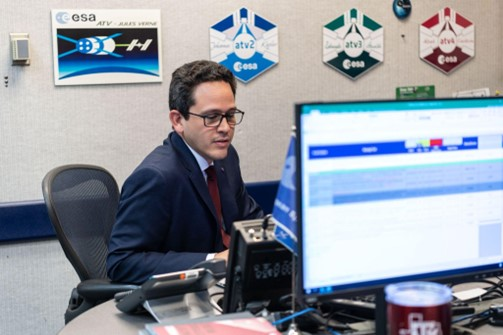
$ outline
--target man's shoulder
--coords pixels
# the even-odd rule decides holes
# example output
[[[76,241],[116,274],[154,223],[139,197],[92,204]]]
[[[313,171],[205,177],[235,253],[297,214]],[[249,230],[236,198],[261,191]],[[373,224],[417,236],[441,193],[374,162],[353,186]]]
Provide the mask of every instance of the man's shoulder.
[[[163,143],[152,150],[142,161],[133,172],[132,175],[140,173],[145,174],[154,174],[161,175],[165,178],[173,175],[178,176],[184,171],[193,169],[193,162],[190,161],[191,155],[189,150],[183,147],[179,147],[184,143],[178,143],[175,137],[172,132],[163,142]]]
[[[177,170],[178,162],[178,155],[174,154],[173,150],[165,145],[162,145],[157,147],[146,156],[133,172],[133,173],[144,170],[149,170],[156,171],[162,174],[170,171],[171,170]]]
[[[238,164],[239,166],[239,156],[237,151],[233,145],[230,145],[228,151],[228,153],[225,159],[222,160],[222,163],[225,164]]]
[[[139,165],[139,168],[144,166],[146,167],[150,166],[155,167],[159,166],[163,168],[169,167],[170,164],[166,164],[167,162],[172,163],[180,160],[181,158],[180,154],[176,152],[180,151],[179,144],[176,140],[174,134],[176,133],[170,133],[170,135],[164,140],[162,144],[153,149],[143,160]]]

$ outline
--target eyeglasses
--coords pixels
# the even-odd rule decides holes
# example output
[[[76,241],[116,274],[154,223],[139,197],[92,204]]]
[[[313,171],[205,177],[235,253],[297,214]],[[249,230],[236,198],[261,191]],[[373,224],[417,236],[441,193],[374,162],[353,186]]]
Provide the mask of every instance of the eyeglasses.
[[[188,112],[188,114],[203,118],[204,124],[207,127],[219,127],[223,119],[225,118],[228,124],[232,127],[241,123],[243,119],[244,112],[237,109],[232,109],[224,114],[220,113],[211,113],[204,115],[197,114]]]

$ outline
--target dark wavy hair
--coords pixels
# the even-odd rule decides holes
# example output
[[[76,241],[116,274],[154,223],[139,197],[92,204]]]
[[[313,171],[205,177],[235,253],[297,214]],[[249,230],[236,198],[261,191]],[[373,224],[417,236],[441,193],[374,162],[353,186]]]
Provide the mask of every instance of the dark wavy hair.
[[[236,91],[236,80],[232,72],[225,67],[215,62],[206,60],[199,60],[182,65],[173,72],[169,90],[169,106],[170,110],[177,109],[186,120],[189,116],[189,108],[195,104],[193,93],[195,89],[199,84],[207,82],[223,81],[229,84],[235,97]]]

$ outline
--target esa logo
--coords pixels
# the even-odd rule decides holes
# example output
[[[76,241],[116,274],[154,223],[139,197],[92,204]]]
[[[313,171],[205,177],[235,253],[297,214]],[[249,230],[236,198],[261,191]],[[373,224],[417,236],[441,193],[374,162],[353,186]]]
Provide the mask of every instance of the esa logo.
[[[58,12],[55,17],[56,21],[61,24],[65,24],[71,21],[76,22],[92,22],[96,21],[96,15],[91,13],[89,14],[84,13],[80,14],[70,14],[66,12]]]
[[[438,64],[442,65],[447,64],[457,64],[458,62],[458,60],[456,56],[451,56],[439,55],[437,59]]]
[[[236,72],[240,72],[244,70],[257,70],[258,68],[258,64],[256,63],[243,63],[238,61],[234,63],[233,67]]]
[[[349,70],[353,68],[364,68],[365,66],[365,62],[362,60],[354,60],[352,61],[348,59],[345,59],[342,63],[342,65],[345,70]]]

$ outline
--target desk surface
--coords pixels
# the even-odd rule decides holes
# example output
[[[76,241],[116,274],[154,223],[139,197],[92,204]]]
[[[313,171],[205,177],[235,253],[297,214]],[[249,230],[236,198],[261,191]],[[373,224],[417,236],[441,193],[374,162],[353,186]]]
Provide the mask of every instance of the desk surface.
[[[116,308],[114,300],[110,300],[95,307],[83,313],[68,323],[58,334],[63,335],[86,335],[90,334],[97,335],[108,335],[113,334],[130,335],[138,335],[138,331],[144,328],[145,323],[154,323],[155,319],[147,313],[135,315],[126,314],[120,311]]]
[[[90,334],[97,335],[108,335],[112,334],[131,335],[138,335],[138,331],[144,328],[145,323],[155,323],[154,318],[147,313],[135,315],[129,315],[121,312],[115,306],[115,301],[110,300],[87,311],[71,321],[59,332],[59,335],[86,335]],[[485,325],[475,330],[478,335],[501,335],[503,332],[503,328],[493,327],[489,325]]]

